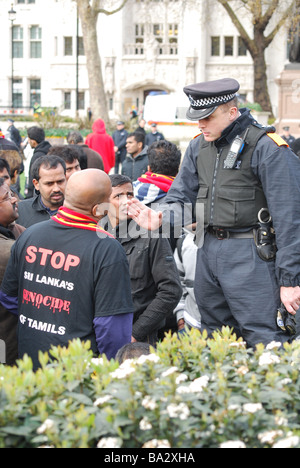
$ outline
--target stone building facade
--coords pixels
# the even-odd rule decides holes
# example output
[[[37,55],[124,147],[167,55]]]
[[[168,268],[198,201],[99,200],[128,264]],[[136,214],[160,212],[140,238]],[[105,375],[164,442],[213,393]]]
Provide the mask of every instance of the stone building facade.
[[[110,118],[129,118],[131,110],[135,108],[141,113],[146,96],[151,92],[180,93],[186,84],[230,76],[236,78],[241,84],[240,94],[249,101],[253,101],[253,72],[252,59],[226,12],[216,0],[128,0],[128,4],[118,13],[110,16],[98,15],[98,40]],[[1,0],[0,23],[2,38],[0,77],[0,114],[5,115],[10,112],[13,103],[14,113],[32,112],[34,106],[57,108],[61,114],[74,116],[77,109],[81,116],[85,116],[90,106],[88,81],[81,29],[77,27],[77,17],[76,2],[69,0],[13,0]],[[279,89],[276,80],[287,62],[287,33],[282,29],[266,52],[269,90],[275,115],[277,114]],[[13,24],[9,21],[8,12],[12,5],[17,14]],[[245,17],[244,28],[251,28],[250,20]],[[117,0],[109,0],[110,5],[116,4]]]

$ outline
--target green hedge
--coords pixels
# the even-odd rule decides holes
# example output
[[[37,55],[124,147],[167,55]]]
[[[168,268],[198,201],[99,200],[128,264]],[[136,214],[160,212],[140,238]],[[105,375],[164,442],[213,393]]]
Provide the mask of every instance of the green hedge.
[[[195,330],[179,340],[176,335],[170,336],[158,345],[156,353],[120,365],[105,358],[93,359],[87,345],[76,340],[67,348],[52,348],[51,355],[56,359],[50,363],[48,354],[40,354],[41,369],[34,374],[31,361],[27,356],[19,362],[17,367],[0,366],[0,447],[99,447],[116,448],[164,447],[181,448],[212,447],[300,447],[300,381],[299,376],[300,354],[300,342],[295,342],[280,349],[277,342],[266,347],[259,345],[256,350],[249,349],[226,328],[211,339]]]

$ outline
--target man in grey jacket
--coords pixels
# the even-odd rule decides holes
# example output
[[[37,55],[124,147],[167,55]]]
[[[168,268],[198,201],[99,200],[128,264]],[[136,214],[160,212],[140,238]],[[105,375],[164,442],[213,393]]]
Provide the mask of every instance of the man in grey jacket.
[[[136,131],[128,135],[126,145],[127,155],[125,160],[122,165],[122,175],[129,177],[133,181],[137,180],[138,178],[148,170],[148,165],[149,165],[147,153],[148,147],[144,145],[144,135],[140,132]]]

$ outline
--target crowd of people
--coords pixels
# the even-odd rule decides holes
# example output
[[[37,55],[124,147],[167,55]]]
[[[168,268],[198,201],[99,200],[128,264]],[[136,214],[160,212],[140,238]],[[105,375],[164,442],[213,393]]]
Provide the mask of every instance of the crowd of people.
[[[84,139],[79,131],[70,131],[65,145],[50,145],[42,128],[34,126],[28,129],[26,141],[17,143],[0,137],[0,339],[6,343],[6,363],[12,365],[26,353],[32,358],[35,370],[39,367],[38,353],[57,345],[66,345],[74,337],[90,341],[94,354],[105,353],[108,358],[122,359],[129,349],[149,349],[169,330],[180,333],[192,327],[211,332],[228,325],[251,346],[272,341],[284,342],[296,338],[298,330],[296,316],[300,303],[300,231],[300,161],[284,139],[274,133],[274,129],[260,126],[246,109],[239,109],[237,102],[238,83],[233,78],[191,85],[183,89],[191,103],[186,117],[198,122],[200,133],[190,144],[183,159],[177,146],[164,138],[154,123],[146,133],[143,119],[134,132],[128,133],[122,120],[118,121],[114,133],[110,137],[101,118],[94,121],[91,134]],[[18,186],[18,178],[23,162],[19,152],[27,145],[32,149],[24,198]]]
[[[127,213],[127,201],[135,196],[141,197],[141,187],[135,189],[133,185],[151,186],[156,194],[152,201],[159,201],[165,196],[179,169],[182,154],[175,144],[159,138],[149,148],[145,143],[145,133],[138,131],[129,134],[124,128],[124,122],[117,122],[117,128],[112,137],[106,133],[104,121],[93,124],[93,133],[84,140],[80,132],[71,130],[64,145],[51,145],[46,139],[44,130],[36,126],[29,128],[23,146],[30,145],[31,149],[27,182],[24,195],[17,193],[14,185],[22,168],[20,151],[11,140],[1,138],[0,179],[0,228],[1,258],[0,281],[1,286],[0,323],[0,339],[6,343],[6,363],[12,365],[26,353],[32,358],[35,370],[39,367],[38,352],[49,350],[52,345],[66,345],[74,336],[90,341],[94,354],[104,353],[110,358],[126,345],[143,343],[142,347],[154,345],[167,329],[169,322],[176,329],[175,309],[182,297],[182,288],[171,245],[166,238],[143,235],[136,224],[129,226],[131,220]],[[125,168],[137,158],[134,171]],[[121,169],[116,164],[120,152]],[[142,152],[142,165],[138,162]],[[10,152],[14,152],[14,161]],[[139,180],[144,175],[148,178]]]

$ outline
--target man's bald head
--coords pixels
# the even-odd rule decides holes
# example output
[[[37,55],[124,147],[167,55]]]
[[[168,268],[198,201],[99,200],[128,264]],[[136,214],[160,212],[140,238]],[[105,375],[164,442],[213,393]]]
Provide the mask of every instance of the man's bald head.
[[[80,171],[73,174],[68,181],[66,189],[64,206],[68,208],[86,215],[91,216],[97,219],[102,217],[97,209],[98,205],[105,203],[109,203],[109,199],[112,189],[110,180],[108,176],[105,172],[98,169],[85,169],[87,170]]]

